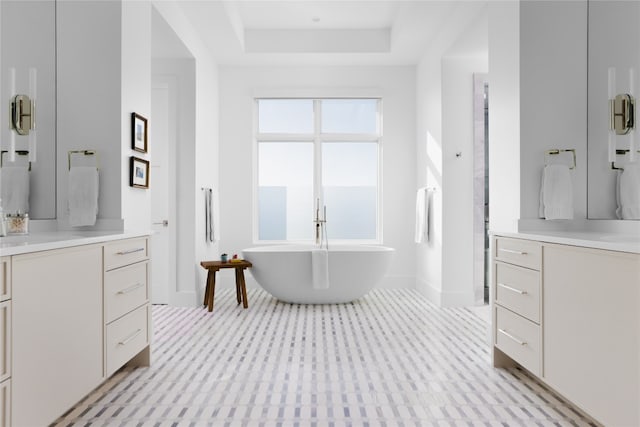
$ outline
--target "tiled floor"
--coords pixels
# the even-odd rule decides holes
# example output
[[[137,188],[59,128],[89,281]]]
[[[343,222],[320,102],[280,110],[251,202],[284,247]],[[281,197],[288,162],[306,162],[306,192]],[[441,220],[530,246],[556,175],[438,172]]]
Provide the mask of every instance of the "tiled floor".
[[[153,308],[154,335],[151,367],[120,372],[62,418],[56,425],[129,426],[316,426],[494,426],[583,426],[589,423],[566,403],[520,371],[495,369],[490,364],[490,351],[486,341],[488,324],[469,309],[443,309],[432,305],[416,292],[408,290],[378,290],[353,303],[341,305],[294,305],[281,303],[259,290],[250,291],[248,311],[236,306],[235,293],[227,290],[217,293],[214,311],[158,306]]]

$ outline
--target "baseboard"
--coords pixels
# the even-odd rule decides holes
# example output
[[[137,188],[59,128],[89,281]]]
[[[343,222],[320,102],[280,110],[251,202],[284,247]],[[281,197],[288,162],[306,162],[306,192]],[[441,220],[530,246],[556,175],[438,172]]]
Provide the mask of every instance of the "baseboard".
[[[441,305],[442,297],[442,292],[423,279],[416,278],[415,286],[417,290],[421,293],[431,302],[439,306]]]
[[[374,287],[377,289],[415,289],[415,277],[411,276],[386,276]]]
[[[441,292],[441,307],[464,307],[475,306],[482,303],[476,301],[473,291],[469,292]]]

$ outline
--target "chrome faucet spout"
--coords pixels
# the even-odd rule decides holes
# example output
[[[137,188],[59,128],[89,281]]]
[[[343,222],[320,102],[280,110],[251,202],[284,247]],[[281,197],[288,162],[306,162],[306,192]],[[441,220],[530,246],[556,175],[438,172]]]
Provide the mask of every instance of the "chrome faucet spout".
[[[316,204],[315,217],[314,221],[315,227],[315,244],[321,247],[322,245],[323,237],[326,241],[326,206],[323,206],[323,217],[320,217],[320,200],[318,197]],[[328,247],[328,241],[327,243],[327,249]]]

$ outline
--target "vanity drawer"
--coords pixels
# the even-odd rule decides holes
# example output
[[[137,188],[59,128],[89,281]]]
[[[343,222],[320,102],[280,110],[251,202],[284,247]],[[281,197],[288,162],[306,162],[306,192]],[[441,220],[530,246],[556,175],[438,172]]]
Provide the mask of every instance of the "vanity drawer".
[[[106,352],[107,378],[147,346],[149,343],[148,333],[149,329],[149,311],[148,313],[149,306],[146,305],[137,309],[106,326]]]
[[[0,260],[0,301],[4,301],[11,298],[11,257],[2,257]]]
[[[521,266],[537,270],[541,269],[542,247],[540,243],[528,240],[497,237],[494,242],[494,259]]]
[[[495,346],[521,365],[535,375],[540,376],[541,372],[541,330],[540,326],[500,306],[496,306],[496,327],[494,340]]]
[[[7,301],[0,303],[0,343],[1,347],[0,356],[0,381],[3,381],[11,376],[11,366],[12,342],[11,329],[12,331],[11,322],[11,301]]]
[[[541,273],[537,271],[500,262],[495,262],[495,268],[496,276],[494,293],[496,303],[501,305],[520,315],[536,323],[540,323],[540,305]]]
[[[140,238],[138,239],[129,239],[107,243],[104,247],[104,265],[105,271],[107,271],[148,259],[148,238]]]
[[[149,298],[148,291],[149,262],[145,261],[111,271],[105,272],[104,285],[105,315],[105,322],[108,323],[116,319],[147,302]]]

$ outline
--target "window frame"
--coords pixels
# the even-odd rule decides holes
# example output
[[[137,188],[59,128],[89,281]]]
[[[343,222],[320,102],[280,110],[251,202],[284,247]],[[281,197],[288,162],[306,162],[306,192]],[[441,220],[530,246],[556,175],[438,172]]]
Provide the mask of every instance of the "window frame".
[[[306,244],[313,243],[313,239],[299,240],[259,240],[259,214],[258,210],[259,172],[258,155],[260,143],[276,142],[295,143],[313,143],[313,200],[320,198],[321,206],[324,201],[322,178],[322,146],[323,142],[334,143],[346,142],[355,143],[377,143],[376,218],[376,237],[372,239],[331,239],[330,243],[349,244],[381,244],[383,240],[382,216],[383,206],[382,176],[383,170],[382,164],[383,154],[382,98],[378,96],[366,96],[348,97],[341,96],[337,97],[255,97],[253,104],[253,160],[252,164],[253,178],[252,239],[254,244]],[[323,100],[339,100],[342,99],[367,99],[376,100],[376,121],[377,133],[321,133],[322,115],[321,104]],[[260,133],[258,120],[259,114],[259,101],[271,99],[304,99],[313,101],[313,134],[285,133]],[[313,226],[313,212],[310,212],[310,230]],[[330,207],[328,207],[328,223],[330,228]]]

